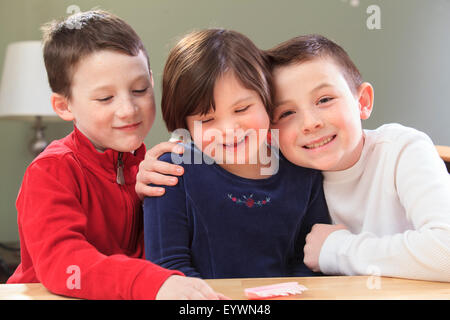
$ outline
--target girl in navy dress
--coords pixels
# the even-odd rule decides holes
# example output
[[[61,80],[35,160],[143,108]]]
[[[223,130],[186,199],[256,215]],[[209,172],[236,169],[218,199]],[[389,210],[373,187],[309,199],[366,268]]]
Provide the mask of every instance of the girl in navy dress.
[[[169,131],[178,133],[184,137],[184,155],[165,153],[159,160],[183,165],[184,174],[176,185],[167,187],[162,197],[149,197],[144,200],[144,218],[146,258],[166,268],[181,270],[185,275],[206,278],[271,277],[306,276],[315,275],[303,264],[303,249],[306,237],[315,223],[330,223],[322,186],[321,171],[294,166],[279,153],[275,141],[267,141],[270,136],[276,141],[277,132],[268,135],[273,109],[272,78],[263,54],[246,36],[234,31],[219,29],[208,29],[187,34],[170,52],[163,74],[162,115]]]

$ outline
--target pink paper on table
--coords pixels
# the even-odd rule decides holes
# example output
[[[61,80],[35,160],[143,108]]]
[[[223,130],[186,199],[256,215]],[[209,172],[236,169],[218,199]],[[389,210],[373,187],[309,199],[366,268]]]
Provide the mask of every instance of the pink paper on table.
[[[281,283],[272,285],[249,288],[244,290],[246,296],[250,299],[263,299],[284,296],[299,294],[306,290],[308,290],[305,286],[301,285],[297,282],[287,282],[285,283]]]

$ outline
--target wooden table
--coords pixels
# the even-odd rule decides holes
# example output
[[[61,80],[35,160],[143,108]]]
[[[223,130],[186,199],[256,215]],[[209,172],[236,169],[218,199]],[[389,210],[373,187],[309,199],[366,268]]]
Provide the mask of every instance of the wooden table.
[[[413,280],[383,277],[369,276],[353,276],[351,277],[341,276],[335,277],[314,277],[292,278],[265,278],[243,279],[224,279],[206,280],[216,291],[220,292],[233,299],[241,300],[245,299],[244,292],[245,288],[284,282],[297,281],[309,289],[300,295],[286,297],[283,299],[300,300],[328,300],[341,299],[345,300],[364,299],[443,299],[450,300],[450,283]],[[52,294],[44,288],[42,284],[2,284],[0,287],[0,300],[11,299],[51,300],[68,299],[68,298]]]
[[[0,300],[69,300],[70,298],[53,294],[48,291],[42,284],[38,283],[29,283],[25,284],[0,284]]]
[[[325,277],[283,278],[251,279],[225,279],[207,280],[211,287],[217,291],[233,299],[245,299],[244,288],[273,284],[283,282],[297,281],[300,284],[306,286],[308,290],[299,295],[285,297],[276,299],[303,300],[334,300],[339,299],[346,300],[399,299],[443,299],[450,300],[450,283],[442,282],[434,282],[394,278],[371,276],[327,276]]]

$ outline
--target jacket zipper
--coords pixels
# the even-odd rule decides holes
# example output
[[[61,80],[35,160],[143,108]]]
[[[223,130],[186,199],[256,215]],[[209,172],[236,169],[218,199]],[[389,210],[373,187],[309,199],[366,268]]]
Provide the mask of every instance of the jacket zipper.
[[[125,183],[125,181],[123,171],[123,159],[122,161],[123,153],[121,152],[119,152],[118,157],[117,168],[116,183],[120,185],[124,185]]]
[[[127,249],[131,255],[136,248],[137,236],[136,232],[139,230],[136,230],[136,226],[139,222],[135,221],[139,218],[138,213],[135,212],[135,207],[133,201],[131,201],[131,197],[132,197],[129,193],[127,188],[122,189],[123,198],[127,207],[131,210],[131,219],[127,219],[130,225],[129,235]],[[116,180],[117,184],[123,186],[125,182],[123,170],[124,166],[123,159],[123,153],[119,152],[118,156],[117,165],[117,169]]]

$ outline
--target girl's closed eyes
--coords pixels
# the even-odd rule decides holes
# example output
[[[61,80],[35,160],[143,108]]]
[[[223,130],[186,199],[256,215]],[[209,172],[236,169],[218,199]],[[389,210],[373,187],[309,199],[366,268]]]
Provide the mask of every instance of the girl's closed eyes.
[[[207,119],[201,120],[202,124],[204,124],[210,122],[214,120],[214,118],[211,118]]]
[[[96,101],[101,102],[106,102],[110,101],[113,97],[114,96],[107,96],[107,97],[95,99]]]
[[[239,109],[235,110],[236,113],[244,112],[248,110],[251,106],[252,105],[248,105],[244,107]]]
[[[233,112],[238,113],[243,113],[247,111],[251,108],[252,105],[247,105],[247,106],[237,109]],[[215,119],[213,117],[209,118],[205,118],[197,120],[197,121],[201,121],[202,123],[203,124],[211,122],[211,121]]]

